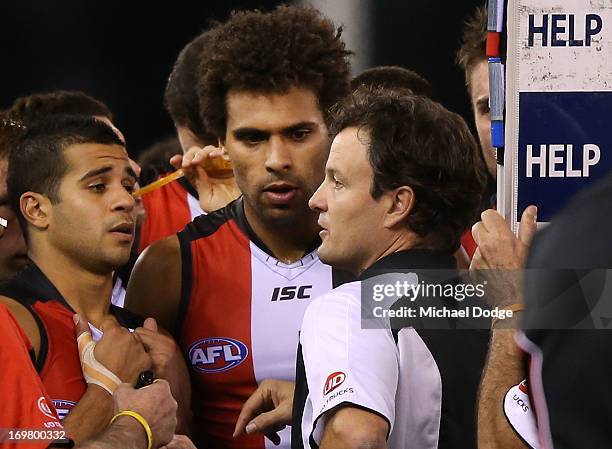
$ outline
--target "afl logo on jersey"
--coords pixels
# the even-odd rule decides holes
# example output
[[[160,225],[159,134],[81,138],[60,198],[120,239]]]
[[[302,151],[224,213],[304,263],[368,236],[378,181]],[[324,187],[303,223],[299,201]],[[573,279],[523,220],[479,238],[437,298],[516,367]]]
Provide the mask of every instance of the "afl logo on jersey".
[[[64,420],[65,418],[76,404],[75,402],[64,400],[56,400],[52,400],[52,401],[55,408],[58,416],[60,420]]]
[[[188,357],[191,364],[194,369],[200,372],[207,373],[215,373],[227,371],[241,364],[247,358],[248,352],[247,346],[243,343],[234,339],[219,337],[214,337],[200,340],[192,344],[188,349]]]

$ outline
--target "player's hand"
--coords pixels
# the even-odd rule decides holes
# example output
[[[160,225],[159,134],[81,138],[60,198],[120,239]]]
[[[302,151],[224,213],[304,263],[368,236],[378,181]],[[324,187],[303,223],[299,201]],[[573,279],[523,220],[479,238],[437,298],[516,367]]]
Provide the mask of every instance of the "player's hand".
[[[472,229],[474,239],[478,246],[471,263],[470,270],[475,277],[481,280],[487,280],[489,285],[487,298],[492,305],[502,307],[514,303],[521,302],[522,270],[526,263],[527,254],[533,237],[537,230],[537,207],[530,206],[523,212],[519,226],[519,239],[515,237],[507,223],[497,211],[489,209],[483,212],[481,216],[481,221],[475,224]]]
[[[125,384],[120,385],[115,391],[113,396],[114,406],[114,414],[126,410],[130,410],[138,413],[143,416],[150,426],[153,436],[153,443],[152,447],[159,447],[170,443],[174,435],[177,423],[177,404],[172,395],[168,383],[163,380],[156,380],[153,384],[137,390],[129,385]],[[178,448],[189,448],[189,446],[175,446]]]
[[[165,379],[170,383],[174,397],[180,397],[180,393],[176,390],[180,384],[181,378],[188,378],[188,376],[180,349],[172,337],[159,332],[155,318],[147,318],[142,327],[137,328],[134,332],[139,339],[150,356],[152,361],[154,371],[157,377]]]
[[[262,433],[267,437],[276,445],[280,444],[280,438],[277,432],[283,429],[291,423],[295,383],[293,382],[269,379],[263,381],[252,395],[248,399],[243,406],[235,427],[234,434],[234,438],[245,434]]]
[[[102,338],[97,342],[93,353],[97,361],[117,376],[122,381],[134,385],[136,382],[140,373],[145,370],[151,369],[152,363],[151,358],[138,338],[131,333],[127,329],[122,327],[113,318],[106,318],[101,322],[100,329],[103,333]],[[84,319],[80,319],[77,325],[77,337],[83,332],[89,332],[89,328]]]
[[[223,158],[223,154],[222,150],[214,146],[207,146],[202,148],[198,147],[191,147],[182,155],[175,155],[170,160],[170,164],[178,169],[182,169],[190,183],[195,187],[198,193],[201,208],[205,211],[210,212],[222,208],[232,201],[239,197],[241,193],[237,185],[233,175],[221,177],[215,177],[208,174],[204,169],[207,159]]]
[[[190,439],[190,438],[184,435],[174,435],[173,439],[166,445],[159,449],[197,449],[196,447]]]
[[[472,227],[472,234],[478,247],[470,265],[470,269],[518,269],[524,267],[529,246],[536,231],[537,211],[536,206],[530,206],[523,212],[519,226],[519,239],[515,237],[507,223],[497,211],[490,209],[483,212],[481,216],[481,220]]]

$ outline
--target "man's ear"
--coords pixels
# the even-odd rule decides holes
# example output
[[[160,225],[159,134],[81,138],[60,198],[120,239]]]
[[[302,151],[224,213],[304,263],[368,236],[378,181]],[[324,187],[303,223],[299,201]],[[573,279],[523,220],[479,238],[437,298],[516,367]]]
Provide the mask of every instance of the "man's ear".
[[[406,221],[414,206],[415,200],[415,195],[413,189],[408,186],[402,186],[384,193],[384,195],[389,195],[390,205],[387,211],[383,224],[387,228],[391,228]]]
[[[39,230],[43,230],[48,228],[51,216],[52,205],[50,200],[46,196],[39,193],[31,192],[25,192],[20,199],[20,210],[27,222]]]

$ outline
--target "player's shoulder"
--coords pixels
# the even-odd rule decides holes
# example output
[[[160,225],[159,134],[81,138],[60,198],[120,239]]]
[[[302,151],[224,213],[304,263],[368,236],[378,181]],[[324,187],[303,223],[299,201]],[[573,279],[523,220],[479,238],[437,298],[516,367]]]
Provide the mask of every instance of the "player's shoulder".
[[[145,278],[145,283],[162,281],[172,274],[180,274],[181,246],[176,233],[165,238],[158,240],[146,248],[137,259],[128,286],[128,292],[135,279]]]
[[[181,259],[181,248],[177,233],[156,241],[147,247],[139,256],[134,265],[128,286],[128,290],[133,281],[141,276],[145,276],[147,282],[161,280],[164,278],[163,274],[169,271],[175,273]],[[153,272],[156,276],[161,275],[162,279],[153,277]]]
[[[23,312],[29,314],[29,311],[26,306],[16,299],[16,298],[4,295],[5,294],[0,293],[0,304],[4,310],[9,311],[13,313],[19,313]]]
[[[225,224],[233,220],[241,223],[243,219],[242,197],[220,209],[207,214],[198,216],[194,220],[187,224],[183,230],[178,233],[180,240],[190,241],[205,237],[211,236]]]
[[[128,284],[125,302],[125,308],[143,317],[153,316],[157,319],[161,326],[166,327],[173,322],[180,296],[181,286],[182,255],[180,245],[176,234],[152,243],[141,255],[136,263]],[[154,302],[151,298],[155,298]]]
[[[361,302],[361,281],[356,281],[347,283],[333,289],[326,293],[315,298],[307,308],[304,319],[304,325],[313,324],[317,323],[323,325],[331,321],[336,321],[340,319],[347,319],[357,311],[360,312]]]
[[[27,346],[32,346],[37,354],[40,344],[40,333],[38,324],[30,309],[14,298],[0,295],[0,325],[5,331],[11,327],[6,323],[11,323],[11,326],[15,325],[20,328],[22,336],[25,336],[29,340]]]
[[[180,256],[180,245],[176,234],[172,235],[161,239],[153,243],[146,248],[139,257],[138,262],[139,263],[144,260],[154,259],[160,262],[166,261],[174,256]]]
[[[343,284],[315,298],[309,307],[325,307],[332,304],[339,303],[345,304],[348,303],[352,304],[360,302],[361,296],[361,281],[355,281]]]
[[[16,323],[15,312],[19,313],[22,309],[27,312],[23,306],[12,299],[4,296],[0,296],[0,331],[7,331],[9,327],[14,323]],[[7,323],[11,323],[10,325]]]

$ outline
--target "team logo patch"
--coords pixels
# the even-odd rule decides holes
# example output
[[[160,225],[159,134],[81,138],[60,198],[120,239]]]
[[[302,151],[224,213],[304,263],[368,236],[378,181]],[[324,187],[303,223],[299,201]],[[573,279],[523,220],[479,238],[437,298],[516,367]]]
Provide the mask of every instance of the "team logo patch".
[[[56,400],[52,400],[52,401],[55,408],[58,416],[60,420],[64,420],[65,418],[76,404],[75,402],[64,400]]]
[[[208,373],[215,373],[227,371],[241,364],[247,357],[248,353],[248,349],[246,345],[240,341],[234,339],[219,337],[213,337],[200,340],[194,343],[188,348],[187,355],[192,367],[199,372]]]
[[[37,403],[39,410],[46,416],[53,419],[57,419],[56,418],[48,404],[44,396],[40,396],[37,402]]]
[[[292,286],[278,287],[274,288],[271,300],[272,302],[279,301],[285,301],[292,300],[296,298],[299,300],[304,299],[308,299],[312,296],[309,291],[314,286],[310,285],[305,285],[303,286]]]
[[[508,421],[511,426],[531,448],[537,448],[539,443],[535,416],[532,410],[528,394],[527,383],[524,381],[517,385],[511,388],[505,395],[503,406],[504,413]]]
[[[344,382],[346,378],[346,374],[342,372],[338,371],[329,375],[325,383],[323,392],[324,396],[330,393],[340,386]]]

